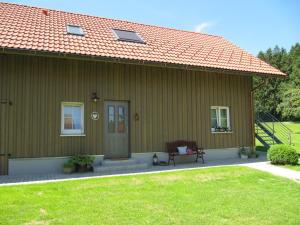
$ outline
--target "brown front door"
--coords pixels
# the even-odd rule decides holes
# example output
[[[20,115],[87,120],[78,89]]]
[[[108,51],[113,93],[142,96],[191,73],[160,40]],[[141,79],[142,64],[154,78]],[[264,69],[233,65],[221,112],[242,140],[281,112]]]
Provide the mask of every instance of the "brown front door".
[[[7,112],[9,105],[9,104],[8,100],[4,99],[1,99],[1,94],[0,97],[0,175],[7,175],[8,173],[8,157],[5,144],[6,144],[5,140],[6,134],[4,123],[8,122],[7,121]]]
[[[129,130],[128,113],[128,102],[120,101],[106,101],[104,105],[105,109],[104,130],[104,138],[105,154],[105,158],[112,159],[129,158]]]

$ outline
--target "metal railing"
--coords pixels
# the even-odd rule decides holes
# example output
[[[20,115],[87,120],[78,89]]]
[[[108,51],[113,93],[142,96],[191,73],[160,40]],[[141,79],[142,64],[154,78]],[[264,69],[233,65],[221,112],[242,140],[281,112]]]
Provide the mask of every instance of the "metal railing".
[[[273,144],[277,143],[276,139],[277,140],[280,140],[282,143],[291,145],[292,144],[292,140],[291,137],[292,131],[284,124],[271,114],[269,113],[265,113],[259,112],[257,113],[256,114],[256,119],[257,123],[260,123],[271,135],[272,141],[273,139]]]

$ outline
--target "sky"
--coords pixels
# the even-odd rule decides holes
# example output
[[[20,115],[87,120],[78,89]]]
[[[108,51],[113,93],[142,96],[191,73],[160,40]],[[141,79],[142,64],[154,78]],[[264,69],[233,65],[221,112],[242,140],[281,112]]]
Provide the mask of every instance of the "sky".
[[[58,0],[4,0],[4,2],[9,2],[59,10],[82,13],[97,16],[132,21],[147,24],[206,33],[218,35],[222,36],[244,49],[255,55],[262,50],[264,51],[277,45],[285,48],[289,50],[291,46],[300,41],[300,0],[197,0],[130,0]]]

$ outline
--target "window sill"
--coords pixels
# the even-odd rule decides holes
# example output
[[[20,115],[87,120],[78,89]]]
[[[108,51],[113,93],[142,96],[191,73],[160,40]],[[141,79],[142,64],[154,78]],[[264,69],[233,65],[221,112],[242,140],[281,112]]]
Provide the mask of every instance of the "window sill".
[[[83,134],[62,134],[59,136],[64,137],[84,137],[87,135]]]
[[[218,132],[211,131],[213,132],[210,133],[215,134],[231,134],[234,132],[230,131]]]

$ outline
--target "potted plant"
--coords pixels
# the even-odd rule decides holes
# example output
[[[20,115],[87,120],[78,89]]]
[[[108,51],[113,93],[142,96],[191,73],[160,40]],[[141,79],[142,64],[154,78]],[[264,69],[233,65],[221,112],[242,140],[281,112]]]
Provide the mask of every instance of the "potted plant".
[[[247,148],[243,146],[239,148],[239,155],[241,159],[248,159],[249,153],[247,149],[245,149]]]
[[[215,132],[220,132],[221,128],[217,126],[216,128],[215,126]]]
[[[65,174],[69,174],[75,171],[75,166],[73,162],[69,161],[63,165],[63,171]]]
[[[79,172],[86,172],[91,170],[92,169],[92,165],[95,159],[95,157],[94,156],[86,155],[75,155],[77,156],[72,156],[71,159],[72,163],[76,165],[76,171]]]
[[[259,156],[260,155],[256,152],[251,151],[248,155],[248,158],[258,158]]]

